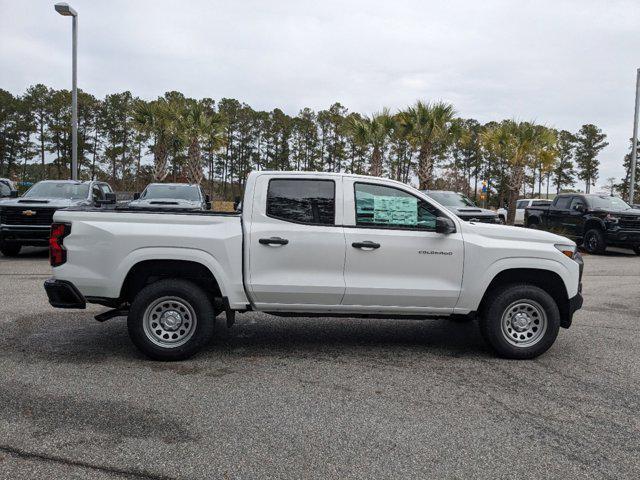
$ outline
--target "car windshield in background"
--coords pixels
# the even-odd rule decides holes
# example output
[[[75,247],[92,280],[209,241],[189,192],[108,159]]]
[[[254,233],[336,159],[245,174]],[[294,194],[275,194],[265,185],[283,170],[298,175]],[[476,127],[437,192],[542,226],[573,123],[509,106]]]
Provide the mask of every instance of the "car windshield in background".
[[[9,186],[3,182],[0,182],[0,196],[9,196],[11,192],[11,190]]]
[[[427,195],[441,204],[448,207],[475,207],[474,203],[463,195],[457,193],[449,192],[428,192]]]
[[[145,200],[166,199],[179,199],[191,201],[199,201],[200,197],[198,191],[198,187],[187,185],[150,185],[144,191],[140,198]]]
[[[57,182],[42,182],[36,184],[25,193],[24,197],[30,198],[65,199],[84,199],[88,198],[89,184],[80,184],[65,182],[55,183]]]
[[[591,207],[595,209],[611,210],[620,211],[631,209],[631,206],[618,197],[614,197],[605,195],[589,195],[587,199]]]

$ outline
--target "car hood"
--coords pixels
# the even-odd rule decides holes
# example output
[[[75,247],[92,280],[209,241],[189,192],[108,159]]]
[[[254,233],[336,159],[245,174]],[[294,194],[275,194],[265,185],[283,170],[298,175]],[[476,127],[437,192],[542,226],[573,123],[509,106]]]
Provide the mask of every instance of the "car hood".
[[[128,206],[134,208],[147,208],[151,209],[155,208],[162,209],[191,209],[202,208],[202,203],[195,201],[191,201],[183,199],[145,199],[143,200],[134,200],[129,202]]]
[[[640,216],[640,209],[636,208],[625,210],[620,210],[598,209],[594,209],[593,212],[596,213],[610,214],[614,216]]]
[[[30,198],[21,197],[19,198],[5,200],[0,203],[3,207],[11,206],[29,208],[55,208],[57,209],[90,204],[89,200],[83,199],[62,199]]]
[[[486,237],[504,240],[508,240],[554,244],[560,243],[565,244],[575,245],[575,242],[565,237],[541,230],[493,224],[461,222],[463,226],[463,232],[475,233]]]
[[[497,215],[494,211],[477,207],[457,207],[449,206],[444,208],[446,208],[455,214],[459,216],[469,217],[480,216],[485,217],[489,216],[494,217]]]

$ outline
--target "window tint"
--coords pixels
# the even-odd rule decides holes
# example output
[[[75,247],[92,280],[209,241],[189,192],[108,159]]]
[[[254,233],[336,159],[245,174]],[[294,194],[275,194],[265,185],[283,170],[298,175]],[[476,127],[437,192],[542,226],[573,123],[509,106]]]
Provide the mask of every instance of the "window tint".
[[[278,219],[300,223],[318,225],[334,225],[335,217],[335,183],[331,180],[308,180],[286,179],[274,179],[269,182],[267,197],[267,215]]]
[[[104,200],[104,197],[103,192],[97,184],[92,185],[92,197],[93,201]]]
[[[554,207],[558,209],[568,210],[572,197],[568,196],[566,197],[558,197],[556,198],[554,203]]]
[[[516,209],[523,209],[527,206],[528,202],[528,200],[519,200],[516,205]]]
[[[584,207],[585,205],[583,201],[580,197],[573,197],[573,198],[570,205],[570,209],[573,210],[578,206],[582,206]]]
[[[435,230],[436,219],[439,211],[429,203],[401,190],[391,187],[369,184],[355,183],[356,226],[368,226],[384,228],[410,228],[430,230]]]

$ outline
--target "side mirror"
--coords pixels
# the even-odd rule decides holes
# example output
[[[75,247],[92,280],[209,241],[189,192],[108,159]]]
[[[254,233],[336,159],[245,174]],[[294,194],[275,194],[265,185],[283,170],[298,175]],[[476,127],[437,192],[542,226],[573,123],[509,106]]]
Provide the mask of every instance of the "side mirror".
[[[574,210],[580,212],[584,212],[585,208],[584,209],[584,205],[580,204],[576,204],[578,205],[574,205]]]
[[[106,193],[105,194],[105,199],[103,203],[106,204],[115,204],[117,200],[116,193],[110,192]]]
[[[133,195],[133,200],[138,200],[140,197],[140,192],[135,192]]]
[[[455,233],[456,231],[455,223],[449,218],[445,217],[437,217],[436,220],[436,230],[435,228],[436,233],[440,233],[445,234]]]
[[[206,201],[208,202],[205,202],[205,206],[206,210],[210,210],[212,209],[212,205],[210,201]]]
[[[238,208],[240,205],[242,200],[241,197],[237,196],[238,197],[235,197],[233,206],[234,210],[238,210]]]
[[[211,203],[211,198],[209,194],[206,194],[205,197],[205,202],[207,203]]]
[[[10,193],[9,198],[18,198],[18,191],[16,190],[11,190]]]

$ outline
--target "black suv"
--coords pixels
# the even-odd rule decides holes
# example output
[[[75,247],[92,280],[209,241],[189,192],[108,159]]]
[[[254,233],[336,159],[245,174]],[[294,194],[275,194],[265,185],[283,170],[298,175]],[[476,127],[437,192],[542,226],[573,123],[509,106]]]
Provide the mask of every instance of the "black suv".
[[[107,194],[113,194],[111,187],[106,183],[98,181],[82,181],[47,180],[36,183],[21,197],[0,201],[0,252],[6,256],[17,256],[23,246],[47,246],[53,217],[56,210],[74,206],[87,205],[106,200]]]
[[[640,255],[640,210],[632,207],[618,197],[606,195],[590,194],[559,194],[550,206],[542,206],[530,207],[525,210],[525,226],[531,228],[539,228],[557,233],[575,240],[578,244],[582,243],[585,250],[591,253],[603,253],[607,246],[615,246],[633,249],[636,254]]]

